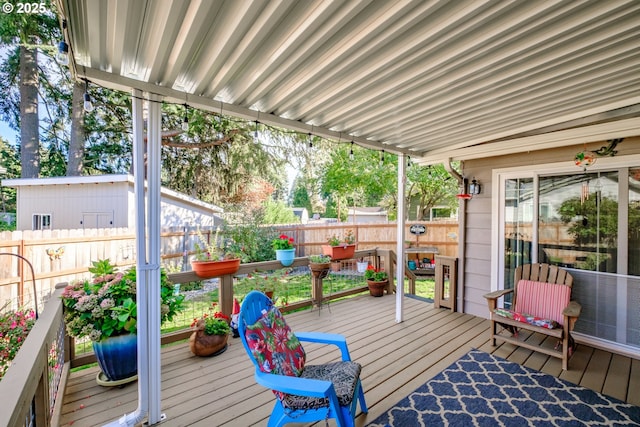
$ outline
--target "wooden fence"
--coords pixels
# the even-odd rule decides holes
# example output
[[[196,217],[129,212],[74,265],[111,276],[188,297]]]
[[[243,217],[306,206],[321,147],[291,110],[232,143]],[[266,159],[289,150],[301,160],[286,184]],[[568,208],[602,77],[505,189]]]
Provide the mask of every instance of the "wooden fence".
[[[87,269],[94,260],[109,258],[118,267],[126,267],[136,264],[135,235],[131,229],[114,229],[17,231],[13,232],[0,232],[0,252],[21,255],[32,265],[35,275],[36,295],[46,295],[52,292],[57,283],[71,281],[87,277]],[[331,235],[344,236],[349,229],[356,238],[359,250],[372,249],[396,250],[396,223],[378,223],[368,224],[341,223],[337,224],[277,226],[279,230],[295,239],[296,253],[298,257],[321,253],[321,247]],[[16,305],[29,305],[38,299],[34,294],[30,267],[18,257],[0,255],[0,309],[7,300]],[[432,246],[438,248],[440,255],[457,257],[458,237],[458,222],[419,222],[426,226],[426,233],[419,236],[410,235],[409,229],[415,222],[406,223],[406,238],[415,246]],[[161,246],[161,256],[165,265],[178,264],[192,253],[197,237],[193,230],[162,233]]]

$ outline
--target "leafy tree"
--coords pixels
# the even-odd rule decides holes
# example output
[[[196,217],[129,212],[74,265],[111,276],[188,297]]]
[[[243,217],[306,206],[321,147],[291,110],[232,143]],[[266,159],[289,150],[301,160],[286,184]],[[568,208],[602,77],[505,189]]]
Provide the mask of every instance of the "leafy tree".
[[[397,177],[396,166],[397,159],[395,155],[386,154],[384,162],[380,161],[381,153],[358,147],[353,147],[354,155],[352,160],[350,154],[351,147],[347,145],[341,145],[335,148],[331,161],[324,170],[322,181],[322,187],[323,195],[332,202],[332,209],[337,209],[339,217],[346,217],[347,206],[379,206],[384,197],[395,193]]]
[[[20,177],[20,172],[21,168],[20,161],[20,156],[16,148],[1,137],[0,138],[0,167],[4,168],[2,174],[2,178],[16,178]],[[16,212],[16,189],[2,186],[0,189],[0,211],[7,212]]]
[[[416,219],[421,220],[428,219],[431,208],[437,205],[443,205],[451,207],[455,207],[456,203],[455,195],[457,190],[458,184],[456,180],[445,170],[443,165],[423,166],[413,165],[407,169],[407,186],[406,190],[407,206],[410,206],[412,200],[416,200],[417,210]],[[410,211],[406,213],[410,216]]]
[[[297,207],[306,208],[311,215],[314,212],[309,195],[308,191],[306,187],[303,182],[302,178],[298,177],[294,182],[292,193],[293,193],[292,200],[292,206]]]
[[[265,207],[264,222],[267,224],[286,224],[299,223],[300,219],[293,213],[292,209],[288,207],[281,201],[277,201],[270,199],[265,202]]]
[[[3,79],[7,84],[3,86],[3,93],[0,100],[3,117],[10,123],[13,128],[20,131],[22,177],[38,177],[40,170],[40,144],[38,99],[41,74],[38,61],[38,51],[44,46],[52,46],[55,40],[59,40],[60,34],[57,20],[53,11],[51,1],[42,2],[48,13],[27,14],[9,13],[0,14],[0,45],[7,47],[9,52],[2,69]],[[15,6],[19,2],[12,0],[9,2]]]

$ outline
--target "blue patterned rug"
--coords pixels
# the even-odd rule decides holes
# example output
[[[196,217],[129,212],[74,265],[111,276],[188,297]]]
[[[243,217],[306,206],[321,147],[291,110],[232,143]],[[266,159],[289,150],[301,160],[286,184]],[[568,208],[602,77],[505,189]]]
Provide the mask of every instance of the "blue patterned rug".
[[[557,378],[522,366],[474,349],[423,385],[367,426],[415,427],[420,426],[503,426],[507,427],[542,426],[640,426],[640,408]]]

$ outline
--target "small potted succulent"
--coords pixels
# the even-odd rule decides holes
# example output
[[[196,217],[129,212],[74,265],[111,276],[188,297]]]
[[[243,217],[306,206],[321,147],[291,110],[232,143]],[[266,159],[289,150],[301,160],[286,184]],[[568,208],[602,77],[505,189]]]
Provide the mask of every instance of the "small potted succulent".
[[[331,257],[327,255],[310,255],[309,258],[309,267],[314,277],[321,278],[326,277],[329,270],[330,269]]]

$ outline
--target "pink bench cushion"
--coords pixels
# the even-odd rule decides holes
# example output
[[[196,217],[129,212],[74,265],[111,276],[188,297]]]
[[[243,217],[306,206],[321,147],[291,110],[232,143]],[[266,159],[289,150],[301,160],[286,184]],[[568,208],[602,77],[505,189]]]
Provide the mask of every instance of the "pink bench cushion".
[[[534,316],[555,321],[561,325],[564,323],[562,312],[569,304],[571,293],[571,287],[566,285],[532,281],[528,280],[520,280],[517,284],[515,311],[519,313],[528,313]]]

